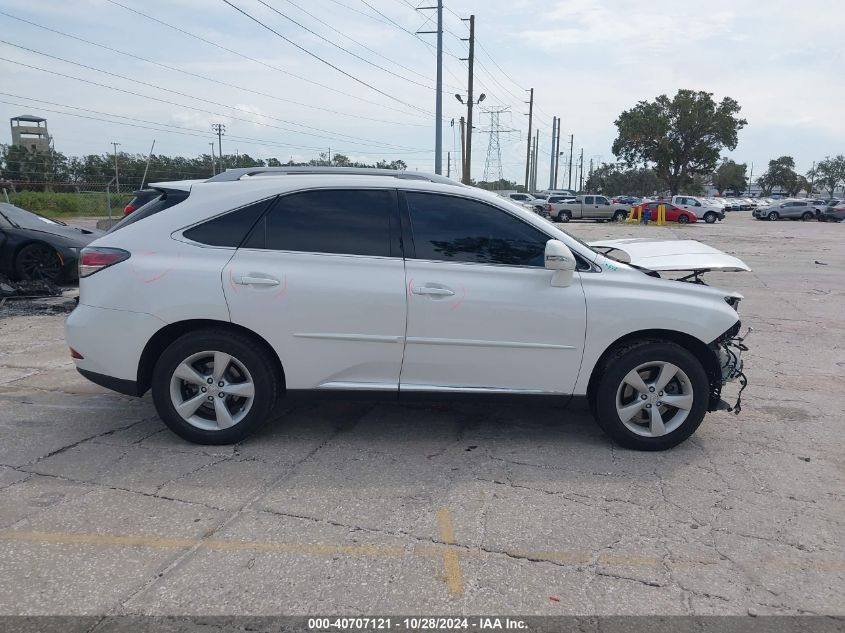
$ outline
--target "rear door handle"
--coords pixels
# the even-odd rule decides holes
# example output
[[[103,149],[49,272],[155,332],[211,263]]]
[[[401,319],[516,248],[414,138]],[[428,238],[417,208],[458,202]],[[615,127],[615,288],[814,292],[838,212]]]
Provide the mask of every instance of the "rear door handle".
[[[411,291],[415,294],[420,295],[437,296],[441,297],[454,296],[454,291],[444,288],[424,286],[413,287]]]
[[[243,276],[235,280],[237,284],[244,285],[276,286],[280,283],[278,279],[263,277]]]

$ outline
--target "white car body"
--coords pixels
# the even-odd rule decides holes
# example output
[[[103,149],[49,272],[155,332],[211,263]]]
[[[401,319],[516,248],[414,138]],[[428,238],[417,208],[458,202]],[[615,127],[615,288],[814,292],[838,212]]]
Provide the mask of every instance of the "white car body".
[[[606,257],[531,212],[492,193],[455,184],[356,174],[292,174],[276,177],[258,177],[190,184],[190,195],[173,209],[157,213],[99,238],[92,247],[127,251],[130,258],[80,279],[80,303],[66,321],[66,336],[78,369],[94,381],[125,393],[141,395],[151,386],[151,346],[197,327],[232,327],[266,345],[284,370],[283,390],[317,393],[341,390],[389,394],[438,393],[587,396],[601,359],[620,341],[646,336],[682,341],[700,353],[725,354],[714,341],[739,328],[736,292],[653,277],[632,266]],[[185,231],[214,217],[265,198],[328,188],[421,192],[483,203],[534,229],[547,238],[545,267],[313,252],[282,251],[203,245],[185,237]],[[723,370],[712,387],[717,395],[722,383],[735,375]],[[717,398],[709,402],[708,410],[715,410]]]

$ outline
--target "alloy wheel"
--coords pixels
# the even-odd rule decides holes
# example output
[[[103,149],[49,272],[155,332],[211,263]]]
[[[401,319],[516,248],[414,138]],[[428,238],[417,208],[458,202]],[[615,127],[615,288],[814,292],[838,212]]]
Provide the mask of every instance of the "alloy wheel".
[[[204,351],[193,354],[181,362],[173,372],[170,383],[170,395],[172,404],[179,416],[194,427],[208,431],[227,429],[240,423],[251,409],[255,395],[254,381],[244,364],[232,355],[218,351]]]
[[[623,425],[632,432],[642,437],[659,437],[671,433],[680,427],[686,419],[693,405],[693,389],[691,381],[684,371],[672,363],[660,361],[656,361],[638,365],[625,376],[618,387],[616,397],[616,410]]]
[[[55,251],[49,246],[42,244],[32,244],[22,249],[18,256],[18,269],[21,276],[27,280],[47,280],[52,281],[58,278],[61,268],[61,263]]]

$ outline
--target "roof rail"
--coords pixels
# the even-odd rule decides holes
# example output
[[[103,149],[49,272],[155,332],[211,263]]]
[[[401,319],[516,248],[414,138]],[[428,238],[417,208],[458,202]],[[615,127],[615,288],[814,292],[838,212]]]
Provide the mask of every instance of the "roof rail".
[[[392,177],[400,179],[419,180],[451,185],[462,186],[462,184],[445,176],[422,172],[412,172],[388,169],[344,167],[296,166],[288,167],[264,167],[236,168],[228,169],[209,178],[204,182],[224,182],[237,181],[244,177],[271,175],[359,175]]]

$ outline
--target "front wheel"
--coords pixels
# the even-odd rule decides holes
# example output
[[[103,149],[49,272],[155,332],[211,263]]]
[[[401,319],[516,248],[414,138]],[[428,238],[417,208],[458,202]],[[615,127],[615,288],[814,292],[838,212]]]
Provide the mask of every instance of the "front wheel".
[[[769,221],[775,221],[779,219],[779,213],[775,211],[772,211],[768,213],[767,218]]]
[[[269,354],[252,339],[237,332],[219,329],[209,329],[186,334],[175,341],[162,353],[155,366],[152,377],[152,396],[159,416],[172,431],[184,439],[199,444],[219,445],[239,442],[259,428],[269,417],[277,398],[280,381]]]
[[[557,221],[563,223],[568,223],[571,219],[571,213],[567,211],[562,211],[558,216]]]
[[[605,363],[599,385],[595,392],[594,408],[598,424],[614,441],[630,449],[650,451],[664,450],[676,446],[693,434],[701,423],[706,412],[709,398],[709,382],[705,370],[693,354],[675,343],[652,340],[645,340],[622,347],[615,351]]]
[[[44,280],[52,282],[58,282],[61,275],[62,264],[58,254],[51,246],[43,243],[33,243],[25,246],[19,251],[15,259],[15,273],[18,278],[25,281],[33,281]]]
[[[713,212],[707,212],[704,216],[705,223],[712,224],[717,220],[717,214]]]
[[[678,218],[678,223],[681,224],[688,224],[690,220],[689,221],[689,216],[685,215],[680,215]]]

